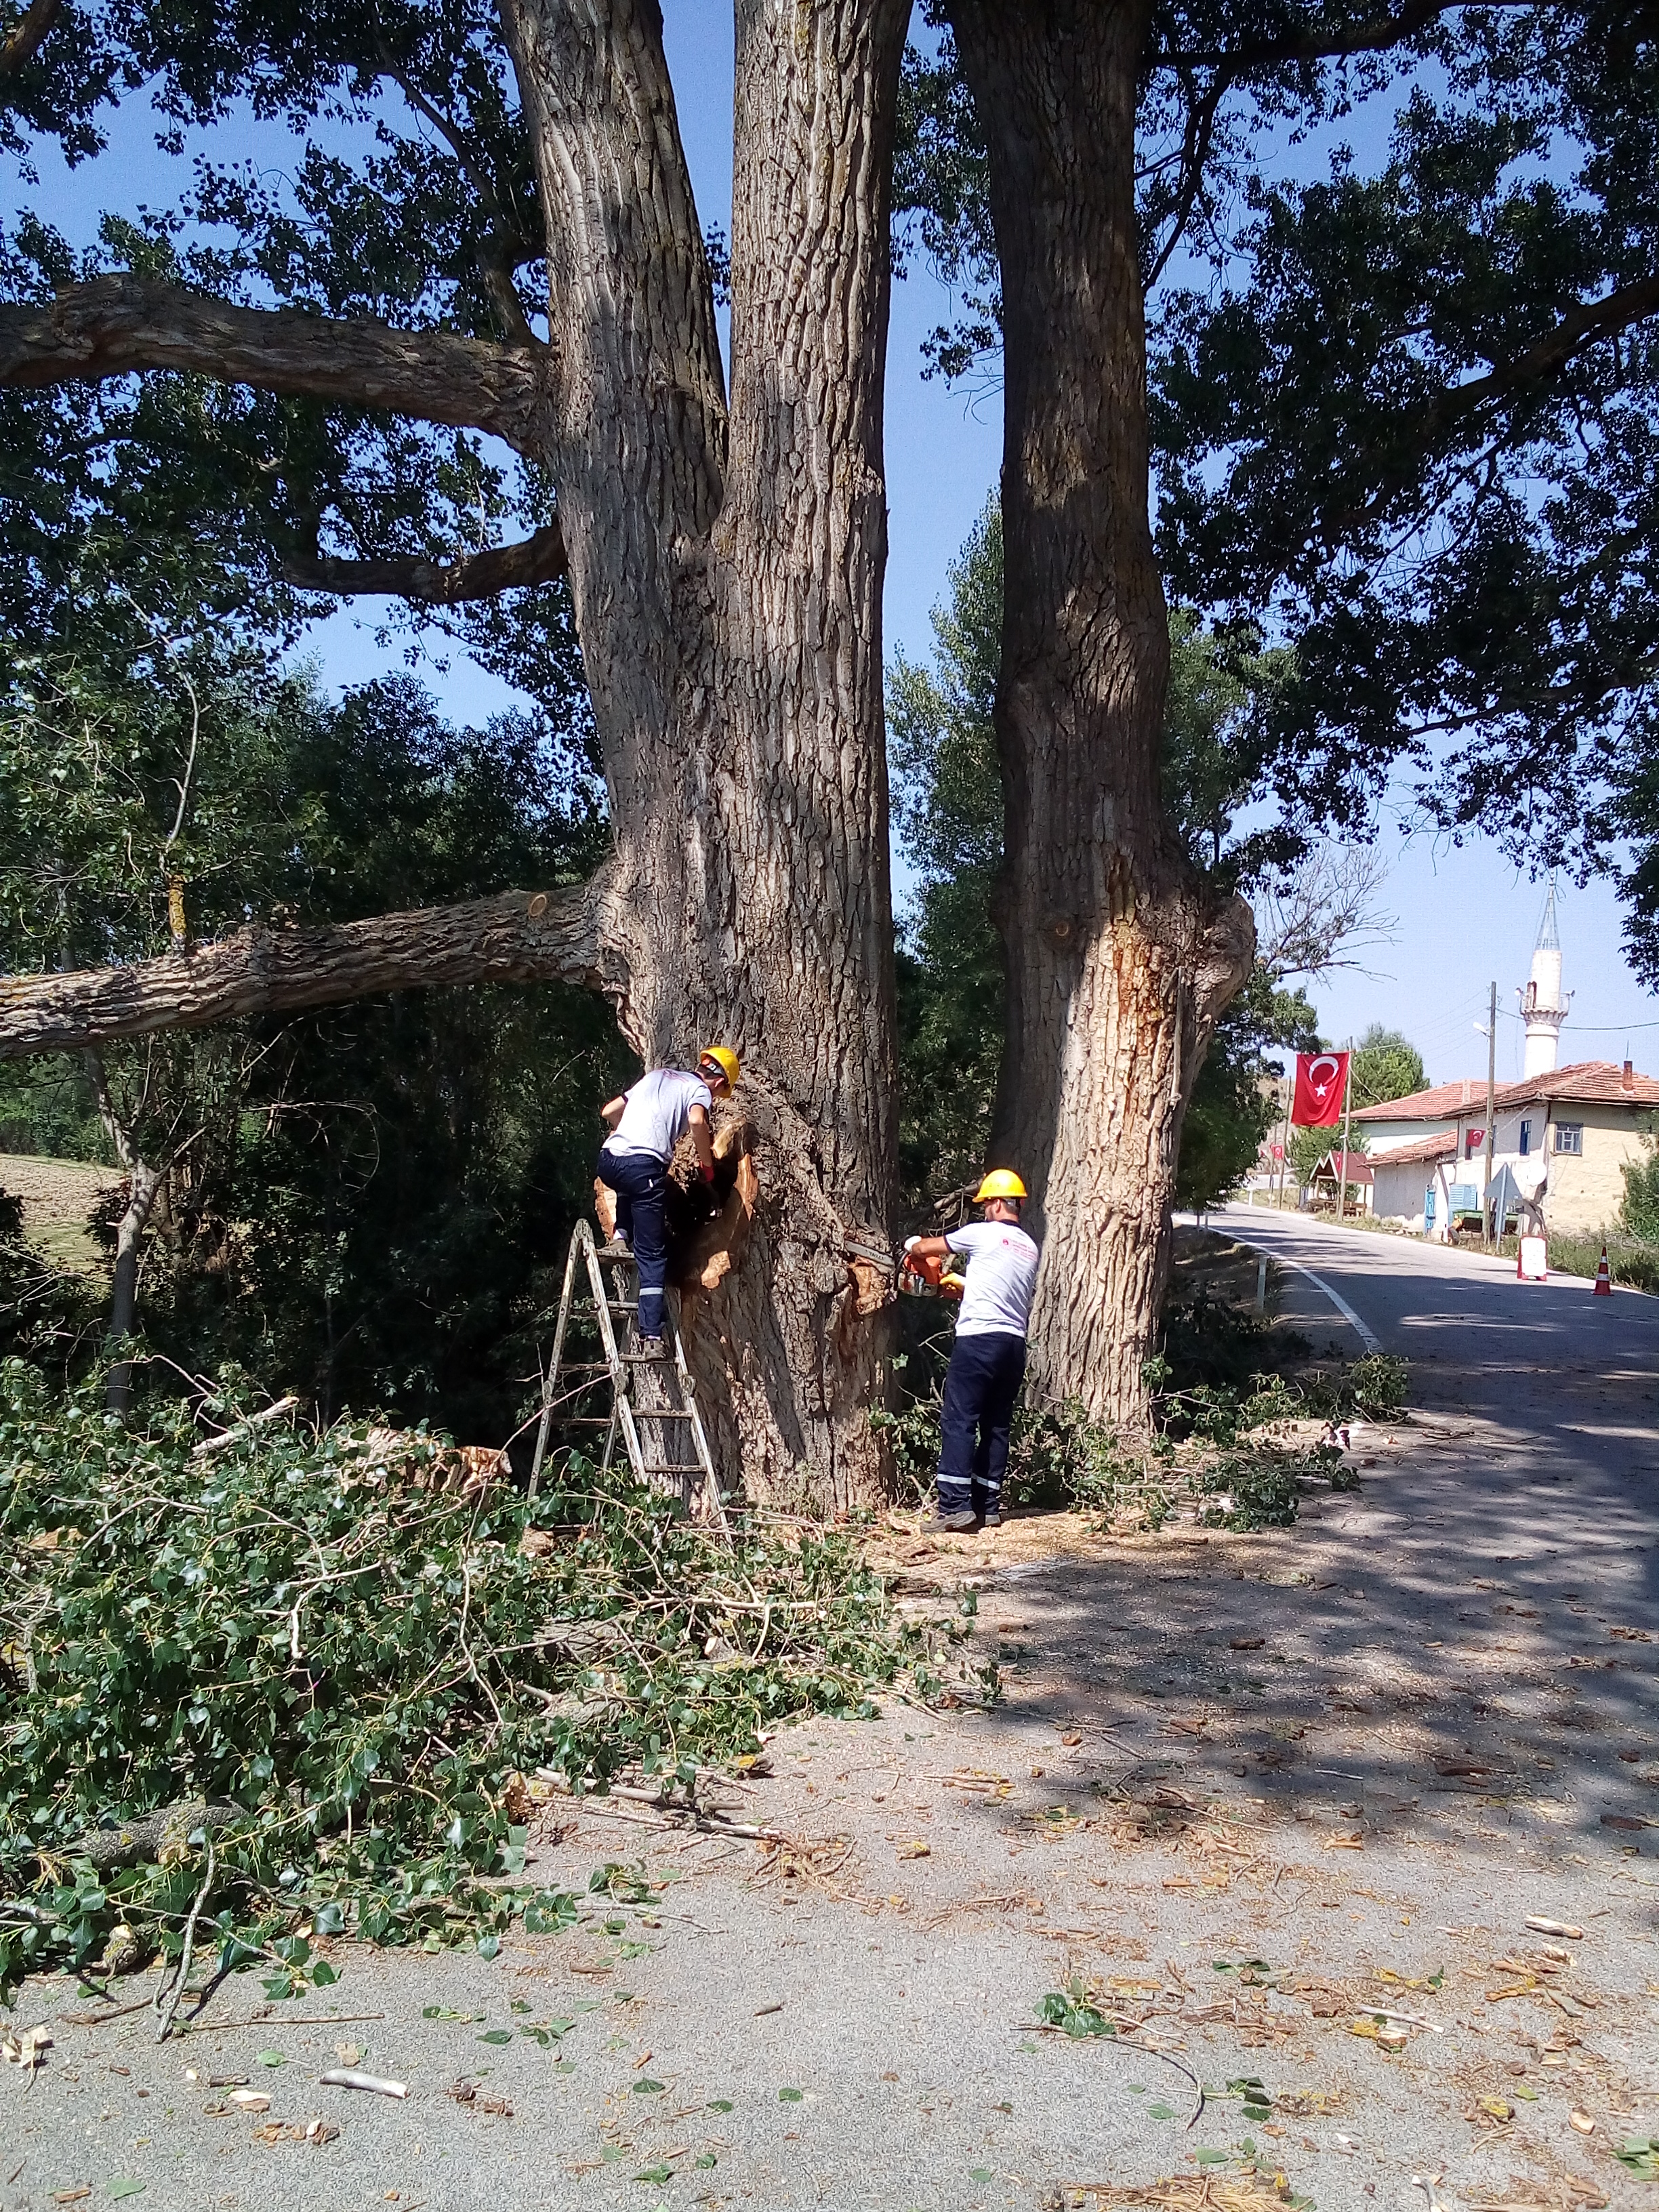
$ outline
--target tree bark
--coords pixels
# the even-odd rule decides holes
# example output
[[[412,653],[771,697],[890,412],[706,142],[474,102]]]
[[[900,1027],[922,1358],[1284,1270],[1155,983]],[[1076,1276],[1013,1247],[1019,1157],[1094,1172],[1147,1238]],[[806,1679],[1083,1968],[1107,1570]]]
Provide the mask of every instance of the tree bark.
[[[289,1013],[398,989],[489,981],[522,982],[559,980],[601,988],[609,972],[594,930],[594,891],[586,886],[544,893],[507,892],[459,906],[388,915],[333,927],[253,926],[220,941],[125,968],[0,978],[0,1060],[182,1029],[205,1027],[240,1016]]]
[[[1255,939],[1248,906],[1210,893],[1182,851],[1161,804],[1159,763],[1168,666],[1168,621],[1148,524],[1146,347],[1133,185],[1136,88],[1149,11],[1146,0],[953,0],[951,19],[987,138],[1005,312],[1004,634],[996,722],[1006,802],[1006,857],[996,913],[1008,955],[1008,1030],[994,1156],[1025,1175],[1044,1251],[1031,1327],[1041,1383],[1108,1420],[1140,1420],[1147,1409],[1142,1365],[1152,1347],[1168,1268],[1170,1204],[1183,1112],[1217,1016],[1248,975]]]
[[[303,588],[338,594],[382,593],[426,605],[451,605],[494,596],[507,589],[527,587],[563,577],[568,571],[562,528],[557,518],[524,540],[441,562],[417,556],[392,556],[356,561],[324,554],[314,547],[284,549],[279,563],[284,580]]]
[[[119,1351],[134,1334],[137,1318],[138,1266],[143,1239],[162,1177],[162,1170],[143,1159],[113,1103],[101,1054],[89,1048],[82,1058],[100,1118],[128,1178],[128,1202],[118,1230],[106,1344],[112,1351]],[[106,1382],[106,1410],[125,1418],[131,1403],[131,1366],[126,1359],[117,1359],[108,1369]]]
[[[168,282],[113,274],[65,288],[50,302],[0,305],[0,385],[40,387],[160,368],[220,377],[266,389],[403,411],[424,420],[492,431],[521,451],[536,446],[548,355],[546,347],[504,344],[440,330],[404,331],[364,319],[334,319],[296,309],[251,309],[217,300]]]
[[[20,21],[0,45],[0,81],[20,73],[33,58],[61,12],[63,0],[33,0]]]
[[[836,1510],[880,1494],[885,1464],[867,1409],[885,1388],[885,1322],[860,1291],[848,1243],[888,1243],[895,1193],[893,994],[881,689],[880,592],[886,548],[881,415],[887,310],[890,151],[907,9],[902,0],[840,0],[784,16],[760,0],[738,5],[731,411],[726,406],[709,284],[652,0],[576,9],[558,0],[516,0],[507,21],[538,157],[551,240],[550,324],[561,333],[556,477],[584,660],[604,747],[617,853],[601,930],[628,976],[616,995],[624,1030],[649,1064],[690,1061],[702,1042],[723,1037],[744,1058],[740,1109],[755,1129],[760,1200],[742,1261],[698,1305],[687,1347],[712,1391],[721,1459],[754,1495]]]

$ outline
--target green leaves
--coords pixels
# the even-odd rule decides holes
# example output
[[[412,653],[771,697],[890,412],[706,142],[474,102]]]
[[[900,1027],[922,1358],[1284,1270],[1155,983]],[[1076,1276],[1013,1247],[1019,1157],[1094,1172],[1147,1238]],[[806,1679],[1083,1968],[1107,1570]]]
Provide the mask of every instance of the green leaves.
[[[735,1559],[656,1497],[600,1496],[586,1470],[574,1493],[548,1492],[535,1509],[579,1530],[543,1560],[520,1549],[532,1510],[510,1491],[479,1504],[410,1486],[392,1515],[379,1508],[362,1429],[252,1431],[205,1466],[189,1458],[197,1434],[184,1412],[158,1413],[149,1431],[108,1424],[73,1401],[53,1407],[30,1370],[0,1361],[0,1650],[30,1649],[34,1680],[3,1680],[8,1724],[0,1742],[0,1897],[28,1895],[30,1916],[0,1916],[0,1989],[45,1965],[92,1962],[121,1920],[152,1948],[176,1943],[205,1872],[201,1845],[100,1879],[72,1847],[97,1820],[205,1797],[240,1806],[242,1817],[216,1829],[214,1887],[198,1931],[230,1966],[258,1960],[269,1997],[280,2001],[336,1984],[324,1941],[473,1947],[491,1958],[515,1919],[533,1936],[556,1936],[589,1916],[613,1924],[623,1955],[644,1955],[633,1915],[658,1894],[641,1868],[613,1862],[594,1869],[586,1897],[527,1884],[526,1773],[550,1765],[592,1787],[659,1741],[658,1761],[688,1765],[756,1747],[759,1730],[787,1711],[849,1710],[896,1662],[898,1645],[881,1587],[842,1537],[808,1534],[798,1545],[744,1538]],[[755,1592],[784,1600],[756,1665],[715,1673],[700,1662],[726,1594],[747,1604]],[[445,1446],[416,1431],[398,1443],[413,1475],[425,1474]]]
[[[1080,1977],[1067,1981],[1062,1990],[1046,1993],[1036,2007],[1039,2020],[1073,2038],[1115,2037],[1116,2028],[1091,2001],[1086,1984]]]

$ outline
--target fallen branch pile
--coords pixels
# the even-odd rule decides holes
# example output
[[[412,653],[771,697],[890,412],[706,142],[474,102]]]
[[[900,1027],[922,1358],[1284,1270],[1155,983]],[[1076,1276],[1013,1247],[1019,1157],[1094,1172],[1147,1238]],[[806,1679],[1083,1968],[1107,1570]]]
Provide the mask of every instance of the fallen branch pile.
[[[380,1942],[475,1940],[489,1951],[515,1915],[532,1929],[568,1924],[574,1903],[524,1882],[530,1774],[551,1769],[574,1791],[593,1790],[629,1769],[685,1787],[701,1765],[755,1749],[761,1729],[794,1712],[857,1711],[897,1665],[900,1638],[880,1583],[844,1539],[806,1528],[740,1530],[728,1552],[656,1496],[595,1484],[579,1469],[531,1506],[503,1482],[473,1496],[376,1476],[364,1429],[342,1425],[321,1436],[249,1425],[211,1456],[195,1455],[188,1417],[134,1435],[87,1403],[51,1403],[31,1368],[0,1366],[0,1995],[25,1973],[62,1963],[87,1973],[179,1957],[192,1913],[197,1957],[216,1948],[221,1967],[262,1958],[283,1990],[333,1979],[317,1939],[351,1932]],[[443,1457],[444,1440],[403,1437],[399,1449]]]

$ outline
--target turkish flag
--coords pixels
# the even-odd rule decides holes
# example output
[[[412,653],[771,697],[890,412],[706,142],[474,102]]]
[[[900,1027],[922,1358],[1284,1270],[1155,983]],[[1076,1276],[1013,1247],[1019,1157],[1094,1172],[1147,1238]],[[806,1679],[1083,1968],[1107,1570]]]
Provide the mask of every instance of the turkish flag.
[[[1349,1060],[1348,1053],[1328,1053],[1297,1055],[1294,1097],[1291,1116],[1292,1125],[1305,1127],[1334,1127],[1341,1121]]]

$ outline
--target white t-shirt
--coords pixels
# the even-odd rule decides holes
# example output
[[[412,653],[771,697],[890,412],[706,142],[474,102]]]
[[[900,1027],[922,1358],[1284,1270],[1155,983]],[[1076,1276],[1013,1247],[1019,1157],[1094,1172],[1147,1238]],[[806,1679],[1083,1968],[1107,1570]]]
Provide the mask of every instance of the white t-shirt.
[[[625,1093],[624,1110],[615,1131],[607,1141],[609,1149],[623,1155],[649,1155],[666,1164],[689,1124],[690,1109],[700,1105],[707,1113],[713,1109],[709,1087],[694,1073],[675,1069],[650,1071]]]
[[[952,1252],[967,1255],[966,1285],[957,1325],[957,1334],[1004,1334],[1025,1336],[1039,1262],[1039,1246],[1020,1226],[1003,1222],[982,1222],[948,1232],[945,1240]]]

